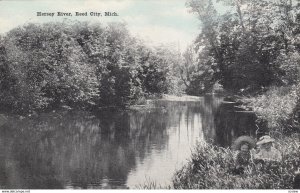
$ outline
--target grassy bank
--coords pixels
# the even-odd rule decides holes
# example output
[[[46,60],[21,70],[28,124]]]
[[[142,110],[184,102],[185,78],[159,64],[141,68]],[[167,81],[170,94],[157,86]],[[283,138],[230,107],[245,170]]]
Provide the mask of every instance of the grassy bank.
[[[244,175],[235,175],[231,172],[234,166],[234,156],[235,152],[232,152],[228,147],[227,149],[207,144],[199,144],[194,151],[191,158],[187,164],[174,175],[173,182],[174,189],[288,189],[292,188],[295,169],[300,166],[299,134],[294,134],[290,136],[282,138],[276,145],[283,155],[283,160],[277,167],[267,166],[263,169],[259,169],[254,165],[249,167]]]
[[[299,114],[300,110],[299,106],[300,102],[300,84],[295,85],[280,87],[273,87],[269,88],[266,92],[260,95],[253,97],[247,97],[241,98],[245,108],[249,108],[255,112],[258,118],[258,121],[262,121],[266,123],[266,127],[271,131],[276,131],[282,133],[286,133],[286,131],[299,132],[300,130],[299,118],[300,118]]]

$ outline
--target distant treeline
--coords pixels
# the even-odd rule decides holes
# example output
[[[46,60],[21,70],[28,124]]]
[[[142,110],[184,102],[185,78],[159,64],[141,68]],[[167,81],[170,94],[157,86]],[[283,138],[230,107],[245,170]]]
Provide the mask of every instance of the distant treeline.
[[[125,24],[121,23],[112,23],[105,26],[98,24],[92,24],[85,22],[68,22],[58,23],[28,24],[13,29],[0,38],[0,104],[2,109],[11,110],[17,112],[23,112],[55,108],[62,106],[75,107],[105,107],[109,106],[120,107],[125,107],[140,101],[150,96],[158,96],[164,93],[176,92],[177,81],[171,71],[176,61],[176,55],[164,48],[151,48],[129,34]]]

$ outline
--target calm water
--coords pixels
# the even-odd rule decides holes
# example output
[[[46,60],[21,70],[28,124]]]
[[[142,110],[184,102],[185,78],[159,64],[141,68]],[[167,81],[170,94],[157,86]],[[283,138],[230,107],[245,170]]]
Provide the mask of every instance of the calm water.
[[[223,103],[221,97],[207,96],[193,101],[155,101],[153,108],[120,112],[104,112],[92,115],[84,112],[42,114],[36,118],[11,119],[4,125],[0,127],[0,189],[9,188],[17,189],[22,188],[36,189],[89,188],[134,188],[138,185],[148,181],[163,185],[170,185],[172,176],[176,170],[181,168],[190,157],[192,151],[198,141],[208,141],[224,147],[228,146],[236,136],[247,133],[252,135],[254,131],[254,116],[248,113],[236,112],[233,104]]]

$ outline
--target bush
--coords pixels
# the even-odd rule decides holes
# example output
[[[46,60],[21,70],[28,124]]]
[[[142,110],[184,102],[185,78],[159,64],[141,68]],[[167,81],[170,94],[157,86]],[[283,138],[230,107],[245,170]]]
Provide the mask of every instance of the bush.
[[[299,135],[297,134],[290,137],[285,137],[277,143],[278,149],[282,152],[284,152],[282,162],[278,163],[276,169],[267,164],[263,170],[258,170],[255,165],[249,166],[244,175],[233,175],[231,172],[234,166],[234,153],[229,149],[219,147],[209,144],[199,144],[194,152],[190,161],[181,169],[177,171],[173,179],[173,185],[175,189],[288,189],[292,188],[294,172],[300,165],[300,150]]]
[[[263,94],[259,96],[248,98],[244,98],[243,101],[249,107],[257,114],[259,119],[267,121],[269,129],[281,129],[287,126],[287,121],[292,117],[296,107],[298,100],[299,96],[297,94],[297,86],[293,86],[281,87],[271,87],[268,91]]]

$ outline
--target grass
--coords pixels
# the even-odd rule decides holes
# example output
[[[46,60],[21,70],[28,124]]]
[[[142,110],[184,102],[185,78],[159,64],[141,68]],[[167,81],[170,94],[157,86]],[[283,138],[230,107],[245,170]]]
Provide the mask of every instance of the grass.
[[[258,169],[255,165],[249,166],[244,175],[235,175],[231,172],[234,166],[234,153],[228,147],[227,149],[211,145],[212,144],[199,144],[195,150],[190,161],[183,168],[176,172],[173,179],[173,187],[176,189],[288,189],[292,188],[293,179],[295,170],[300,166],[300,149],[299,134],[295,134],[289,137],[285,137],[276,144],[278,148],[283,154],[283,160],[281,163],[277,163],[276,167],[266,164],[265,169]]]
[[[255,97],[245,98],[244,97],[242,101],[245,103],[246,107],[250,107],[257,115],[259,119],[267,122],[267,126],[272,130],[279,130],[286,129],[296,110],[297,104],[300,100],[299,99],[300,84],[298,85],[289,86],[283,87],[274,87],[270,88],[267,92],[261,95]]]
[[[174,188],[170,185],[162,185],[158,183],[157,182],[152,180],[148,178],[147,178],[145,182],[143,184],[139,184],[134,187],[134,189],[172,189]]]

